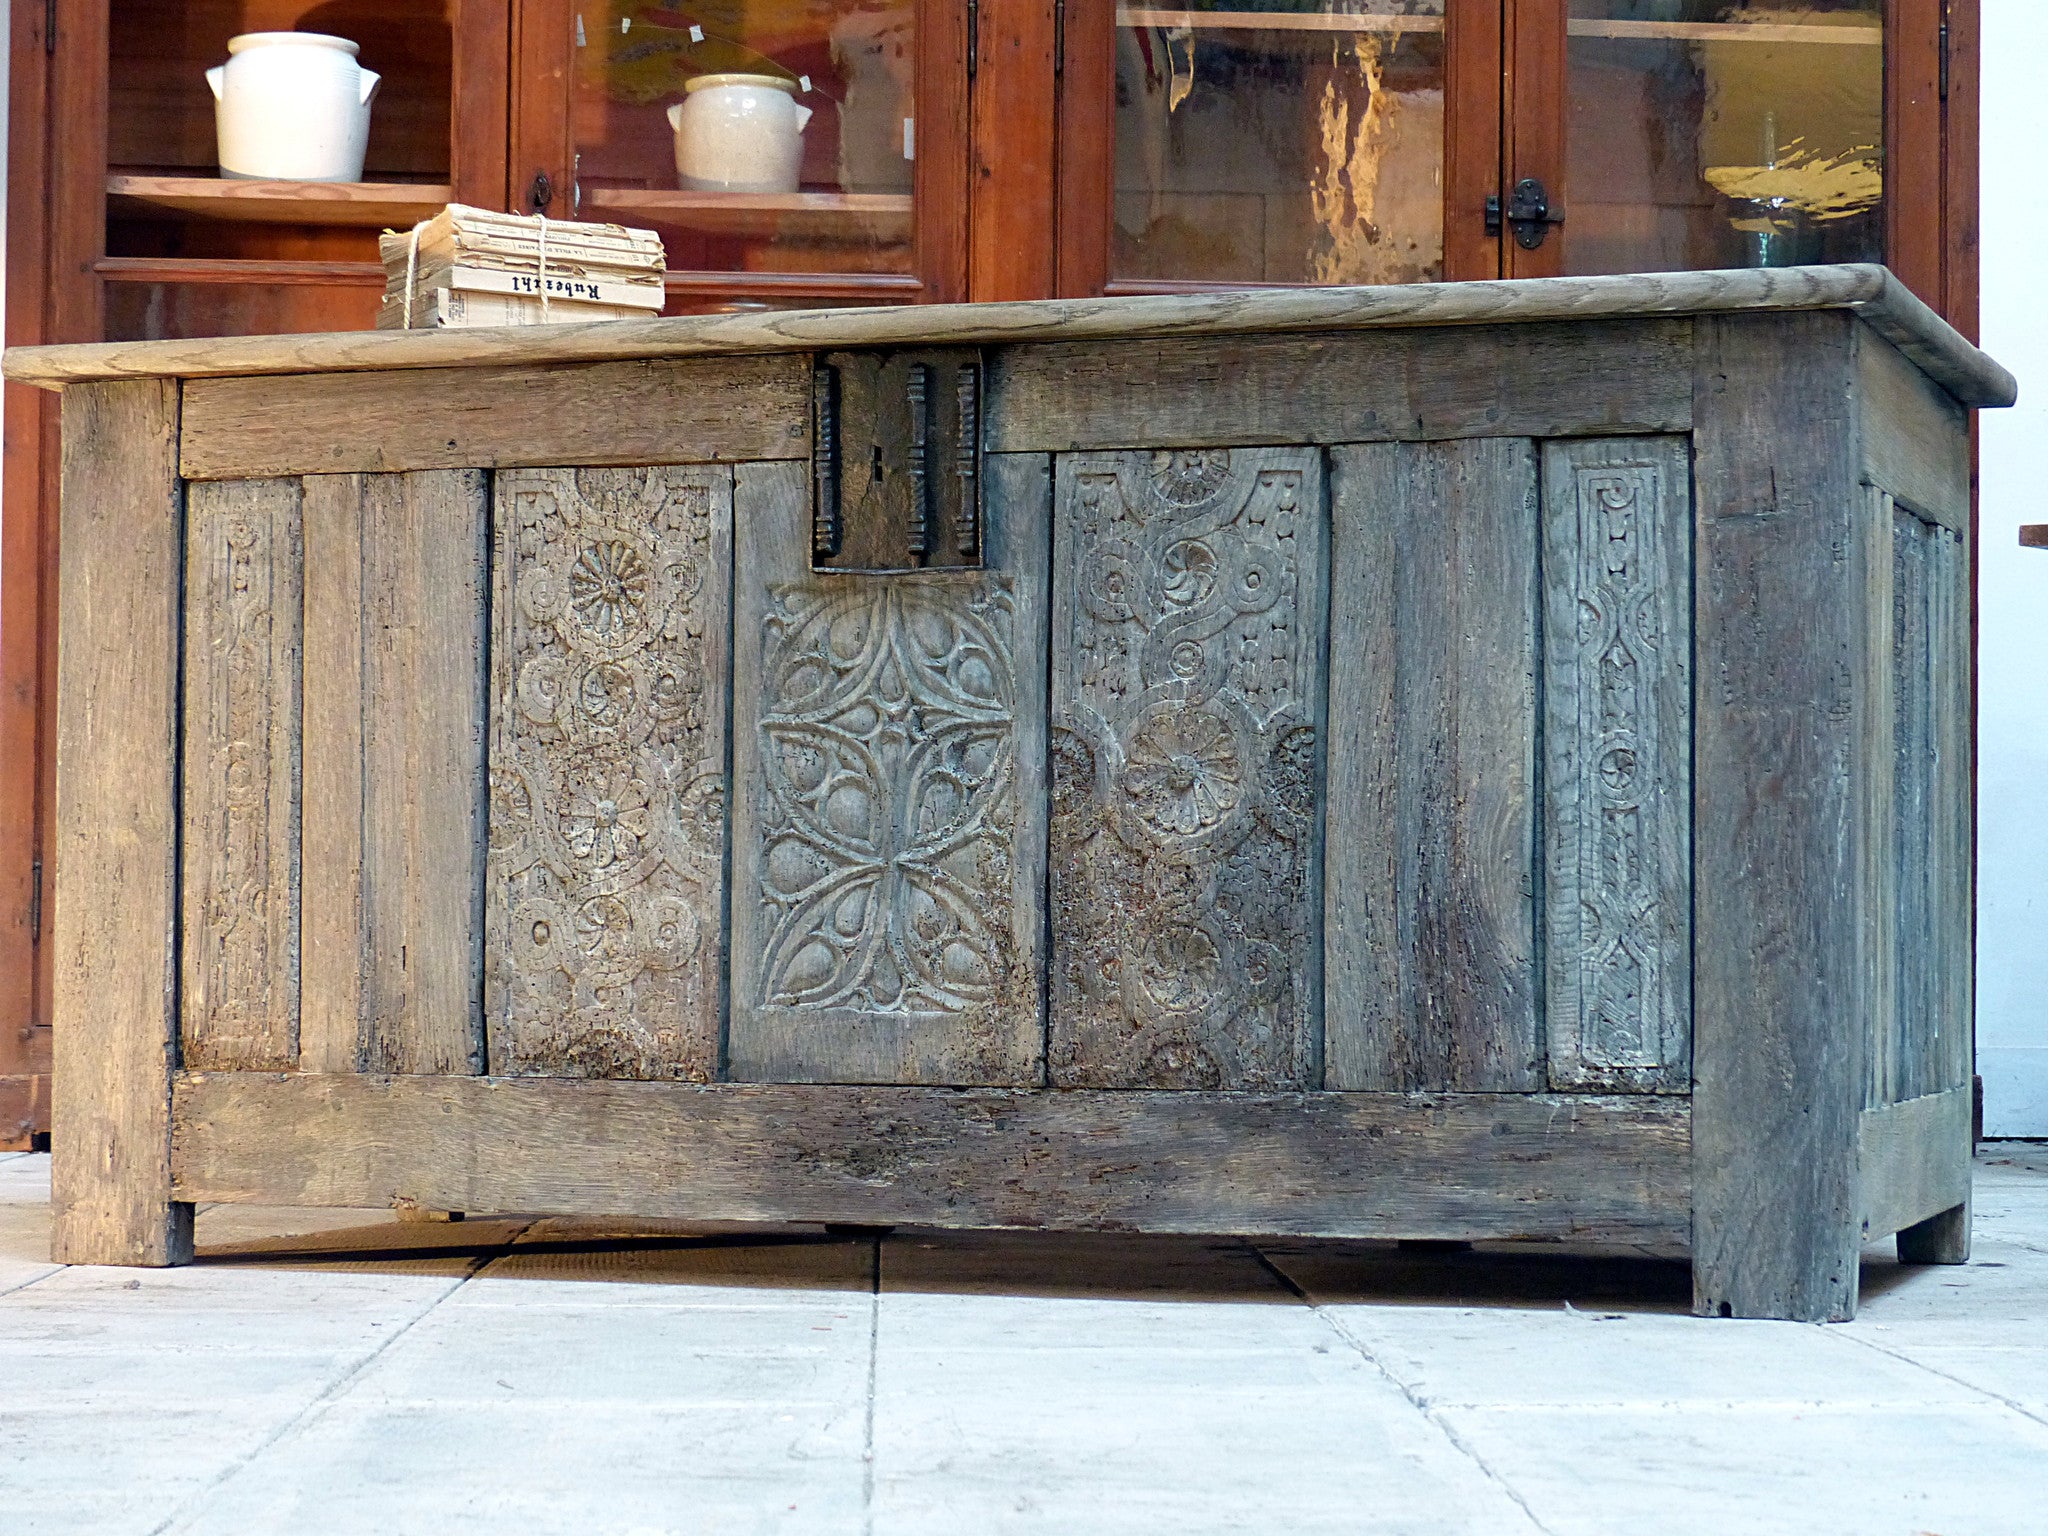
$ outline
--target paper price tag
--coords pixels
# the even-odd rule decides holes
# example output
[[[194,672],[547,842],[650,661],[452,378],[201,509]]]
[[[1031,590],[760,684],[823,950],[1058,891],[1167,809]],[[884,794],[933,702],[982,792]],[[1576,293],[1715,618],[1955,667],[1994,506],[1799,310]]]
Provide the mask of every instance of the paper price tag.
[[[701,26],[692,23],[689,30],[690,41],[694,43],[702,43],[706,38]]]

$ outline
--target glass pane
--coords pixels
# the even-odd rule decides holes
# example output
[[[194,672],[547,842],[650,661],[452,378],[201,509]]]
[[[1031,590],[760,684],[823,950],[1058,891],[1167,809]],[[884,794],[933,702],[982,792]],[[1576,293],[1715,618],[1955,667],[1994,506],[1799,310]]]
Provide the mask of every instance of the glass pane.
[[[1399,283],[1440,278],[1443,255],[1444,0],[1203,0],[1192,9],[1119,8],[1113,278],[1273,283]]]
[[[587,0],[577,17],[577,72],[574,107],[578,216],[659,229],[671,269],[706,272],[905,273],[911,269],[912,159],[917,149],[914,96],[915,0],[696,0],[685,10],[645,0]]]
[[[1730,4],[1728,0],[1572,0],[1569,24],[1570,118],[1565,259],[1568,273],[1585,274],[1883,260],[1882,164],[1883,0],[1805,0],[1797,5]]]

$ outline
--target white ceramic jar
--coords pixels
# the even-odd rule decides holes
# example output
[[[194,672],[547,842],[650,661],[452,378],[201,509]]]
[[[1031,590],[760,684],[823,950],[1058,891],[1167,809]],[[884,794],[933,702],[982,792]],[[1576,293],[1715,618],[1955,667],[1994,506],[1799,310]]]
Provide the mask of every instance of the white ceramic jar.
[[[667,108],[675,140],[675,160],[681,189],[746,193],[785,193],[797,190],[802,154],[802,133],[813,113],[795,101],[796,83],[773,76],[737,73],[702,75],[685,83],[686,99]]]
[[[219,164],[224,177],[339,182],[362,179],[371,105],[381,77],[357,64],[358,44],[342,38],[313,33],[261,32],[236,36],[229,41],[230,61],[205,72],[216,101]]]

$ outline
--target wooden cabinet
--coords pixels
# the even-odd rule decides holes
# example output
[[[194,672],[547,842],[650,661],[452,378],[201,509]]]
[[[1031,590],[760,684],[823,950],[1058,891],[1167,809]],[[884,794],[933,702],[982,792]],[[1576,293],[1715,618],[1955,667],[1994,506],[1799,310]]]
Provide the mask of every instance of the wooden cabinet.
[[[195,1201],[577,1211],[687,1218],[1690,1245],[1699,1312],[1816,1320],[1854,1313],[1858,1251],[1895,1232],[1907,1262],[1966,1258],[1970,1151],[1969,408],[2011,404],[2015,382],[1874,265],[1753,272],[685,319],[567,329],[165,343],[11,353],[12,376],[64,388],[56,1252],[70,1262],[183,1262]]]
[[[450,201],[655,226],[666,238],[670,313],[1198,290],[1218,286],[1380,283],[1879,259],[1967,335],[1975,335],[1975,0],[1803,0],[1796,6],[1678,0],[1207,0],[1191,9],[1094,0],[178,0],[50,0],[11,11],[7,336],[10,344],[194,337],[367,328],[383,281],[374,238]],[[0,1146],[46,1124],[50,962],[38,958],[53,780],[55,418],[45,401],[9,387],[0,591],[0,997]],[[294,28],[348,35],[383,76],[363,184],[242,183],[217,176],[206,70],[240,31]],[[733,69],[790,77],[812,113],[796,192],[736,195],[679,187],[664,112],[695,74]]]

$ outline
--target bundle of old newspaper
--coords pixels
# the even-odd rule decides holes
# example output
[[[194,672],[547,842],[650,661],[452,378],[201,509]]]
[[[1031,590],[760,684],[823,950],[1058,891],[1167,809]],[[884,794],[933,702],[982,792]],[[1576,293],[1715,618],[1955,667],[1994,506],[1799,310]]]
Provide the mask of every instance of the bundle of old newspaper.
[[[379,240],[388,282],[376,322],[379,329],[503,326],[645,317],[659,313],[664,303],[664,249],[654,231],[499,213],[453,203],[407,232],[385,231]]]

